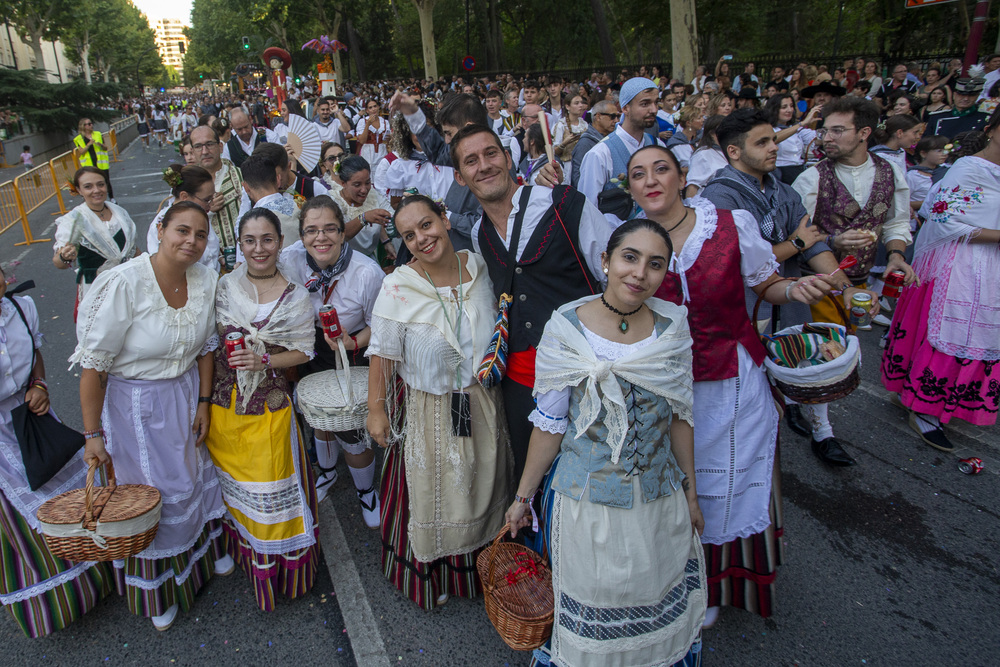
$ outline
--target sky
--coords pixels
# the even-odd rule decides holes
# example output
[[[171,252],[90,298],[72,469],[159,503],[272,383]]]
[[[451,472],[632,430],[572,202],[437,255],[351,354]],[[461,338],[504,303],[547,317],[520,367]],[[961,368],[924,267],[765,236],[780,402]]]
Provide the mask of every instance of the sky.
[[[181,20],[184,24],[189,25],[192,5],[193,0],[132,0],[133,4],[146,15],[148,19],[152,22],[162,18],[176,18]]]

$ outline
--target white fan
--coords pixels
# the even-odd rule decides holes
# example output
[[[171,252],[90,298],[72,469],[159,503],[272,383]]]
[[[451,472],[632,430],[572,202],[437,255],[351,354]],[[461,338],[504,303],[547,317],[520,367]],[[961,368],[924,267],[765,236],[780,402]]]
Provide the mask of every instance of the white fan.
[[[315,124],[300,116],[290,113],[288,121],[287,145],[292,147],[297,161],[304,171],[308,172],[313,170],[319,161],[322,142]]]

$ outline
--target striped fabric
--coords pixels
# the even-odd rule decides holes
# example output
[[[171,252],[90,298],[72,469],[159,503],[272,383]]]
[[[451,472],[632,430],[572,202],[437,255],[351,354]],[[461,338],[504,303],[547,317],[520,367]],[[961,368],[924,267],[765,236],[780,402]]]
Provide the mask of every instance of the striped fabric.
[[[27,637],[36,638],[61,630],[90,610],[113,589],[113,573],[109,563],[82,564],[72,563],[56,558],[47,548],[41,535],[34,531],[0,491],[0,600]]]
[[[171,558],[149,560],[135,557],[114,561],[115,582],[119,594],[126,597],[129,609],[135,615],[149,617],[162,615],[174,604],[179,604],[181,611],[188,612],[192,607],[197,593],[208,581],[214,573],[214,561],[224,556],[226,552],[221,520],[212,520],[205,524],[202,532],[192,547],[186,551]]]
[[[292,599],[302,596],[313,588],[320,559],[320,550],[318,520],[318,504],[316,499],[315,482],[310,465],[302,465],[302,485],[306,494],[306,503],[312,513],[316,540],[312,546],[290,553],[275,555],[257,553],[227,518],[224,524],[224,530],[227,536],[227,551],[234,559],[237,565],[253,582],[257,604],[262,611],[274,611],[276,592]],[[298,442],[300,448],[299,461],[307,461],[300,437]]]
[[[494,332],[477,372],[477,378],[480,384],[487,389],[498,385],[506,373],[507,361],[509,328],[508,311],[513,299],[511,295],[505,293],[500,296],[497,317]]]
[[[846,333],[843,327],[806,324],[801,333],[788,334],[766,338],[765,345],[769,356],[776,364],[789,368],[797,368],[804,361],[811,365],[816,365],[826,362],[819,345],[832,341],[846,347]]]
[[[769,509],[771,524],[762,532],[720,545],[704,544],[708,590],[708,606],[729,606],[744,609],[766,618],[773,614],[775,583],[777,568],[784,561],[782,500],[781,500],[779,460],[776,455]]]
[[[428,563],[416,562],[410,547],[407,529],[409,518],[409,501],[405,475],[404,457],[398,444],[387,449],[383,464],[380,492],[381,504],[381,518],[382,560],[383,572],[393,585],[424,610],[429,610],[437,606],[436,599],[443,594],[474,598],[482,592],[474,561],[480,550],[464,555],[447,557]]]

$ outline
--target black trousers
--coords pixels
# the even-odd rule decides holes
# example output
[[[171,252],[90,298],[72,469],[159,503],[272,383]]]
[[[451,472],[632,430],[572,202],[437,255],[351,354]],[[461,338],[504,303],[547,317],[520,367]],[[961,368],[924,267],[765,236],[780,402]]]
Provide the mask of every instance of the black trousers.
[[[514,459],[514,471],[513,484],[517,486],[524,470],[530,437],[533,427],[528,418],[535,407],[535,402],[532,395],[532,387],[523,385],[505,377],[501,383],[501,387]]]

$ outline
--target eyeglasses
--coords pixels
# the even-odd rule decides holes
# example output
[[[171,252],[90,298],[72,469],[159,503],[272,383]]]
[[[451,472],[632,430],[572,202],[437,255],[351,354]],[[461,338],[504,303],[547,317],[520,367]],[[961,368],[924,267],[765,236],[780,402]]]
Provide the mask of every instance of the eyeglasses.
[[[221,143],[217,141],[210,142],[206,142],[197,144],[192,144],[192,149],[196,152],[202,152],[207,149],[211,149],[219,145]]]
[[[303,239],[312,239],[316,237],[322,232],[327,238],[333,238],[338,234],[343,233],[343,230],[337,226],[331,225],[321,228],[312,228],[312,227],[304,229],[301,234]]]
[[[277,239],[269,236],[258,239],[251,237],[241,239],[240,242],[244,248],[251,248],[258,245],[266,249],[269,248],[273,248],[277,243]]]
[[[834,127],[832,128],[822,128],[816,131],[817,136],[821,139],[828,135],[833,139],[838,139],[846,132],[850,130],[855,130],[858,128],[852,127]]]
[[[91,122],[86,122],[88,123],[84,123],[84,126],[93,126],[93,123]]]
[[[329,164],[333,164],[343,155],[341,154],[337,154],[339,155],[330,156],[324,159],[324,162]]]
[[[213,197],[203,198],[195,194],[190,195],[198,200],[202,202],[207,206],[211,204]]]
[[[599,112],[597,115],[605,116],[613,120],[618,120],[621,116],[621,114],[617,113],[609,113]]]

